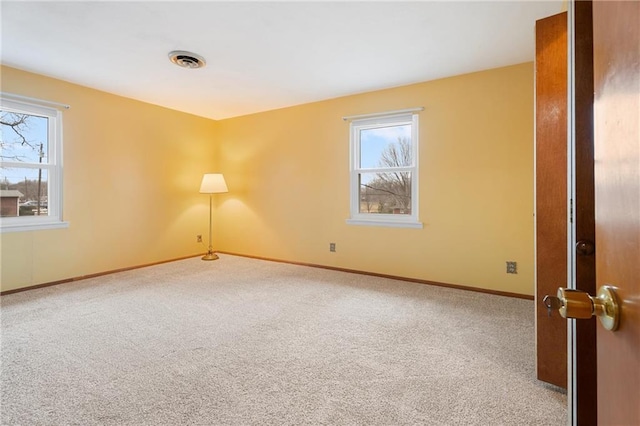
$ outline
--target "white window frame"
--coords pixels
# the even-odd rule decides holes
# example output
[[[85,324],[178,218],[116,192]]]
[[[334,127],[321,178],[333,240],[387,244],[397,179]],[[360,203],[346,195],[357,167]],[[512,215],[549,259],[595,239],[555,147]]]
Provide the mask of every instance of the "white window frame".
[[[350,125],[350,217],[346,222],[351,225],[360,225],[409,228],[422,228],[423,224],[419,220],[418,206],[419,166],[418,148],[419,144],[419,125],[418,114],[414,112],[392,112],[367,115],[360,119],[352,119]],[[390,172],[388,171],[411,172],[411,215],[400,214],[360,213],[360,181],[359,177],[361,173]],[[363,130],[402,125],[411,124],[411,138],[412,158],[413,162],[410,166],[386,168],[361,168],[360,133]]]
[[[13,161],[6,161],[0,160],[0,167],[30,168],[35,169],[40,168],[47,171],[48,192],[47,205],[48,214],[40,216],[0,217],[0,233],[65,228],[69,226],[68,222],[63,221],[63,209],[62,196],[63,186],[62,145],[62,111],[44,104],[54,104],[43,100],[42,105],[38,104],[38,100],[28,101],[23,100],[17,95],[15,99],[3,93],[0,97],[0,105],[2,110],[44,117],[48,118],[47,163],[28,163]]]

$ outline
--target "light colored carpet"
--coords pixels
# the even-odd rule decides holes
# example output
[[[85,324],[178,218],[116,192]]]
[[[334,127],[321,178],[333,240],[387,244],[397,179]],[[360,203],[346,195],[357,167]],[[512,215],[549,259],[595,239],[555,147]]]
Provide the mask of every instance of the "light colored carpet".
[[[1,420],[3,425],[184,425],[314,424],[335,425],[444,425],[467,424],[490,425],[566,425],[566,395],[535,380],[533,302],[523,300],[313,268],[222,255],[220,260],[206,263],[196,258],[1,297]]]

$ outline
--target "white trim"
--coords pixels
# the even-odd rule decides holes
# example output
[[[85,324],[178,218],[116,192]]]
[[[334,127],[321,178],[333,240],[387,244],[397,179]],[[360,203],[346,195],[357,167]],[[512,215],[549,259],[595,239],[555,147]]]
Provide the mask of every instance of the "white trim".
[[[346,223],[350,225],[371,226],[386,227],[403,228],[407,228],[422,229],[424,224],[420,222],[406,221],[377,220],[355,219],[347,219]]]
[[[35,104],[45,106],[50,106],[67,109],[70,109],[70,105],[46,100],[39,99],[21,95],[5,92],[0,92],[0,98],[4,98],[10,100],[21,102],[26,102],[30,104]]]
[[[35,222],[27,223],[22,223],[20,224],[14,223],[7,225],[4,220],[0,220],[1,225],[0,226],[0,233],[22,232],[31,231],[35,231],[55,229],[64,229],[69,228],[69,222],[65,221],[57,221],[47,222],[33,223]]]
[[[344,121],[348,121],[385,116],[396,115],[411,114],[425,110],[424,107],[416,107],[412,108],[382,112],[374,113],[355,115],[341,117]]]
[[[570,289],[576,289],[576,264],[574,247],[576,243],[576,223],[574,211],[574,204],[576,184],[575,177],[575,58],[575,2],[570,0],[567,6],[567,39],[568,49],[567,84],[567,183],[567,221],[568,225],[567,232],[567,282],[566,287]],[[577,340],[576,320],[567,319],[567,381],[568,425],[577,426],[578,391],[577,380]]]
[[[389,113],[372,114],[350,122],[350,180],[349,184],[350,198],[350,216],[346,223],[357,225],[422,228],[422,224],[419,220],[419,194],[418,190],[419,182],[419,118],[414,108],[413,113],[393,111]],[[388,173],[390,172],[408,172],[411,176],[411,214],[407,215],[395,214],[365,213],[360,212],[360,178],[362,174],[381,173]],[[361,130],[380,128],[388,125],[396,126],[405,125],[411,125],[411,134],[412,164],[407,166],[380,168],[381,167],[365,168],[361,167],[360,163],[361,153],[360,134]]]
[[[42,105],[45,104],[56,104],[51,102],[36,100],[34,104],[24,101],[31,98],[15,95],[11,95],[14,99],[7,97],[7,93],[2,93],[0,100],[0,109],[35,116],[40,116],[48,118],[47,125],[47,163],[42,163],[11,161],[0,161],[1,167],[31,169],[41,169],[47,171],[47,215],[38,216],[4,217],[0,219],[0,233],[62,228],[67,228],[69,224],[63,221],[63,164],[62,146],[63,142],[62,121],[63,112],[59,109]]]

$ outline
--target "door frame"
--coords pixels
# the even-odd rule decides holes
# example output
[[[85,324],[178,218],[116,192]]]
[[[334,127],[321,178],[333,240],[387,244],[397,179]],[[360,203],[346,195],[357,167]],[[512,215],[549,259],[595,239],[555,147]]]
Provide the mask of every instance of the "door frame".
[[[567,87],[567,169],[568,235],[567,248],[567,287],[583,291],[593,295],[596,291],[595,270],[595,254],[588,256],[578,256],[575,249],[577,241],[588,239],[595,243],[594,167],[593,154],[594,137],[593,133],[593,29],[591,0],[569,0],[567,15],[568,74]],[[596,343],[596,319],[567,322],[567,356],[568,424],[573,425],[597,425],[597,366]]]
[[[573,219],[573,200],[575,196],[575,186],[576,182],[575,175],[575,119],[576,115],[575,104],[575,34],[576,30],[575,21],[575,5],[574,0],[568,0],[567,5],[567,33],[568,60],[567,91],[567,189],[567,199],[568,203],[567,210],[567,221],[568,225],[567,234],[567,288],[577,290],[575,261],[573,248],[576,241],[576,228]],[[577,334],[574,320],[567,320],[567,381],[568,425],[577,426],[578,418],[577,412],[578,408],[577,393],[578,385],[576,381],[577,375],[577,361],[576,357],[577,349]]]

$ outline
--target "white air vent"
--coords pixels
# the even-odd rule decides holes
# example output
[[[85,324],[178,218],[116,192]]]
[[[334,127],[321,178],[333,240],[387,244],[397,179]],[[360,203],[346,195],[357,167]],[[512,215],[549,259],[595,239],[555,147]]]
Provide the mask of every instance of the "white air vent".
[[[187,51],[171,51],[169,55],[170,60],[177,65],[186,68],[193,69],[205,67],[206,63],[205,59],[201,56]]]

